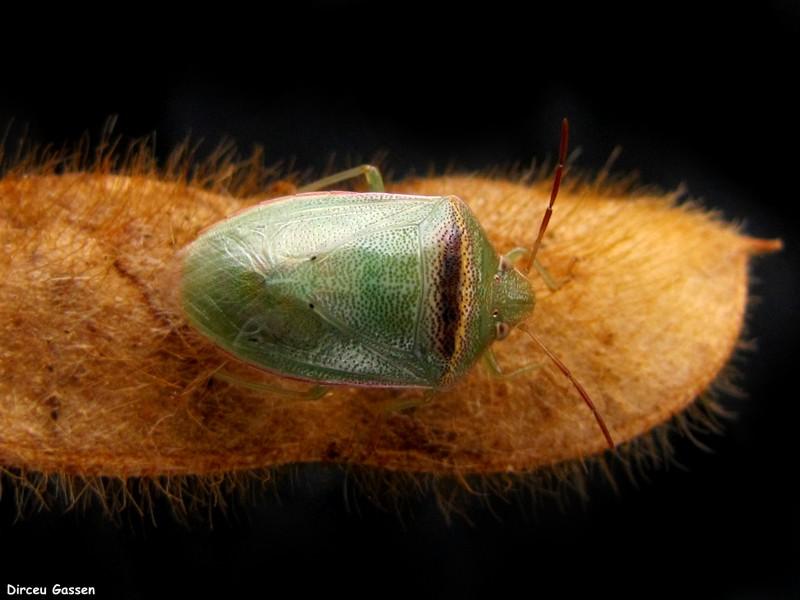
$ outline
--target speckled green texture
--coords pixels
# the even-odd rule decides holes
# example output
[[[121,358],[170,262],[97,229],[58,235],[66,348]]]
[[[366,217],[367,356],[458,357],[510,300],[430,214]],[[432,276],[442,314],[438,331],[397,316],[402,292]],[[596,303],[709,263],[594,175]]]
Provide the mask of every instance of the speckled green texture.
[[[531,311],[534,299],[526,280],[511,270],[508,282],[497,278],[499,258],[467,206],[455,196],[432,197],[376,193],[317,192],[268,201],[216,224],[183,250],[182,301],[188,321],[226,351],[255,366],[292,377],[334,384],[432,388],[446,385],[465,372],[496,337],[496,317],[492,314],[511,282],[516,296],[528,294]]]

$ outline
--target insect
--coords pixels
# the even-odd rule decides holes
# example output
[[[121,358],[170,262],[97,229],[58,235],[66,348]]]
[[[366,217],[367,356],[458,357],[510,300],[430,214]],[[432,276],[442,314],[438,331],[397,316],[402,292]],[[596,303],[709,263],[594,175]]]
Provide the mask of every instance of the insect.
[[[534,265],[547,281],[553,282],[535,258],[552,214],[564,170],[568,141],[568,122],[562,121],[560,149],[550,200],[532,248],[516,248],[500,257],[472,212],[458,196],[426,196],[385,193],[380,172],[369,164],[339,173],[299,189],[296,195],[265,201],[212,226],[182,251],[181,302],[188,322],[224,350],[253,366],[292,378],[328,385],[442,389],[456,382],[482,357],[501,375],[490,346],[506,337],[514,326],[524,331],[571,381],[592,412],[610,448],[615,446],[607,427],[586,391],[562,362],[523,323],[533,312],[536,297],[527,276]],[[325,187],[359,176],[366,177],[370,192],[318,191]]]

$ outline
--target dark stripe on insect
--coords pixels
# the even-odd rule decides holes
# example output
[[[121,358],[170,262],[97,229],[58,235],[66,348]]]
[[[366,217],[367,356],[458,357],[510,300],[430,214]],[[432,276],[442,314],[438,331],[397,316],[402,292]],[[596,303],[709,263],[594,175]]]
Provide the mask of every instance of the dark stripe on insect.
[[[444,358],[448,361],[452,360],[456,347],[456,336],[458,332],[461,318],[462,284],[461,280],[462,268],[462,253],[463,233],[457,222],[451,222],[443,233],[441,261],[437,279],[438,301],[437,305],[438,313],[437,344]]]

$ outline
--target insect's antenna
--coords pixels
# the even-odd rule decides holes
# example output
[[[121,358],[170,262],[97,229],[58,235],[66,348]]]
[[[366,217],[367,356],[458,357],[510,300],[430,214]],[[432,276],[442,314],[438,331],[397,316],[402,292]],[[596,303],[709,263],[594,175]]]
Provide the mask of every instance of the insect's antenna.
[[[557,197],[564,169],[568,146],[569,130],[568,121],[566,117],[562,120],[559,157],[559,161],[554,173],[554,179],[549,203],[541,223],[537,238],[529,254],[523,259],[523,263],[519,268],[520,272],[527,274],[530,270],[534,262],[552,214],[552,208]]]
[[[528,335],[547,355],[561,371],[572,383],[594,415],[597,422],[601,430],[610,449],[614,450],[615,444],[603,419],[586,391],[573,375],[563,362],[550,351],[531,331],[522,325],[516,326]]]

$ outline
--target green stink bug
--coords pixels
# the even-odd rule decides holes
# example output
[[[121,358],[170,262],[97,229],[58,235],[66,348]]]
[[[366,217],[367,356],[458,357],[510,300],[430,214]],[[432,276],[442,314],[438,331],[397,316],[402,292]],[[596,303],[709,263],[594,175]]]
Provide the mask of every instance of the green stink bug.
[[[267,201],[245,210],[207,229],[182,252],[181,303],[189,323],[227,352],[252,365],[287,377],[333,385],[441,389],[460,379],[482,355],[497,368],[489,347],[494,341],[504,339],[515,325],[527,333],[569,378],[592,411],[610,447],[614,445],[607,428],[585,390],[562,363],[521,323],[532,314],[536,297],[526,276],[533,264],[549,280],[535,260],[557,197],[567,152],[568,127],[566,119],[562,123],[561,146],[549,204],[532,249],[518,248],[501,257],[497,254],[473,213],[458,196],[419,196],[386,193],[378,170],[366,165],[327,178],[299,190],[297,194]],[[364,174],[372,190],[367,193],[316,190]]]

